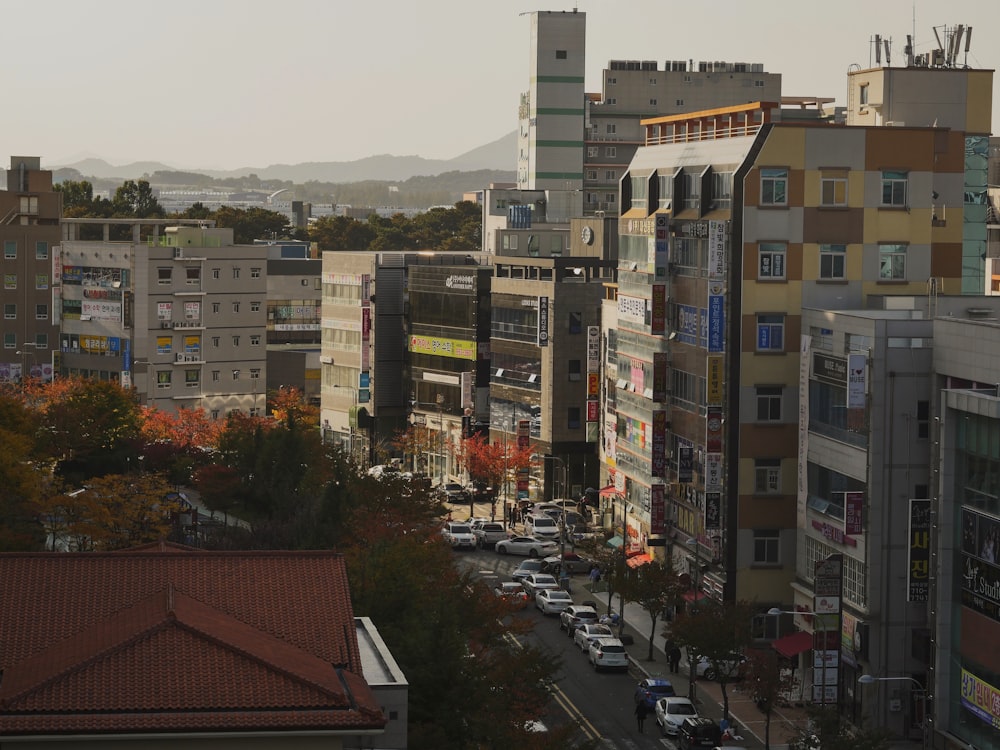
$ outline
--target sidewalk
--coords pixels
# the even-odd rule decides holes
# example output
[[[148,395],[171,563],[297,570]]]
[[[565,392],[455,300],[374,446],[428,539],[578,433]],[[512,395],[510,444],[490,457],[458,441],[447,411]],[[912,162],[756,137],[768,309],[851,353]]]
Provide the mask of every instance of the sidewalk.
[[[639,604],[626,602],[624,614],[624,634],[632,639],[626,646],[632,666],[639,672],[648,676],[661,676],[673,682],[677,695],[688,696],[690,668],[686,654],[682,659],[679,674],[670,674],[668,662],[663,649],[665,641],[662,636],[663,621],[658,618],[654,637],[653,662],[648,661],[651,617]],[[731,721],[743,740],[734,740],[731,744],[747,747],[764,747],[765,718],[750,698],[733,683],[726,685]],[[786,748],[792,740],[798,737],[800,729],[806,727],[807,715],[804,707],[791,706],[775,708],[771,713],[770,734],[770,747],[775,749]],[[722,716],[722,692],[720,684],[702,679],[695,682],[695,701],[701,714],[719,720]],[[598,610],[602,613],[607,612],[608,598],[606,591],[590,592],[591,584],[576,576],[571,583],[574,600],[592,600],[598,603]],[[620,612],[620,601],[616,594],[612,599],[612,611]]]

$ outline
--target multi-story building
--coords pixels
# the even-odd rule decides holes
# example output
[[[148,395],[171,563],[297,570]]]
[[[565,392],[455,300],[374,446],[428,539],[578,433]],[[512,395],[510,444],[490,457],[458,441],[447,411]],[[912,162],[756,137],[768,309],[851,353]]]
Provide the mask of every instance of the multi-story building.
[[[263,416],[266,402],[266,246],[234,245],[232,229],[217,229],[202,221],[134,219],[64,219],[63,236],[57,255],[61,270],[60,351],[62,373],[116,381],[136,389],[140,402],[170,412],[182,407],[202,407],[217,419],[236,409]],[[81,241],[73,239],[84,224],[102,225],[105,238],[113,227],[127,226],[133,235],[131,241]],[[146,242],[139,239],[140,227],[153,227]]]
[[[41,170],[39,157],[12,156],[7,175],[7,189],[0,192],[0,243],[3,247],[3,317],[0,321],[4,351],[0,357],[0,381],[18,381],[25,375],[49,381],[53,373],[53,357],[59,329],[59,321],[55,289],[57,270],[53,250],[60,238],[61,194],[53,190],[51,170]]]

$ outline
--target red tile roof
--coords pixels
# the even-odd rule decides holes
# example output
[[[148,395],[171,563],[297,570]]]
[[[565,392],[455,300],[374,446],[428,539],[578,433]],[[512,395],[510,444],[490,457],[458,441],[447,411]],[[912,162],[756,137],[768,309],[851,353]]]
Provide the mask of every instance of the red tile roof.
[[[138,732],[312,730],[351,732],[384,728],[385,718],[363,677],[343,558],[330,552],[205,552],[174,545],[150,545],[121,553],[0,553],[0,727],[3,734],[111,733]]]

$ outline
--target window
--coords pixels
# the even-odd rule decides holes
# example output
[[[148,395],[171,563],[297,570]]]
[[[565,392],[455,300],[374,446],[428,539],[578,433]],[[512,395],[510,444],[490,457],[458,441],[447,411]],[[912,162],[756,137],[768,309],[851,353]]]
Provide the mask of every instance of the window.
[[[616,179],[616,174],[615,170],[605,170],[605,180],[611,181]]]
[[[213,370],[211,374],[211,378],[213,382],[219,382],[220,380],[220,371],[216,370]]]
[[[596,180],[597,178],[597,170],[587,170],[586,175],[588,180]]]
[[[930,421],[929,401],[917,401],[916,417],[917,419],[917,437],[924,439],[929,437]],[[914,497],[926,497],[923,495],[914,495]]]
[[[17,305],[13,303],[4,303],[4,319],[9,320],[13,320],[17,319]]]
[[[675,101],[675,106],[679,107],[684,106],[684,100],[682,99],[678,99],[676,100]]]
[[[232,278],[235,279],[239,279],[240,277],[240,270],[242,270],[238,267],[233,267],[232,272]]]
[[[261,308],[261,301],[250,301],[250,308],[251,312],[259,312]]]
[[[567,429],[579,429],[581,425],[581,411],[580,407],[567,407]]]
[[[582,312],[577,311],[575,312],[570,311],[568,319],[568,333],[573,334],[578,334],[582,333],[583,329]]]
[[[908,174],[903,171],[883,171],[881,179],[882,191],[881,205],[886,206],[897,206],[902,207],[906,205],[907,195],[907,188]]]
[[[754,464],[754,494],[780,494],[780,477],[781,459],[773,458],[775,459],[755,459]]]
[[[251,267],[250,272],[250,277],[253,279],[257,279],[261,277],[261,268],[257,267]]]
[[[236,369],[232,370],[232,377],[233,381],[238,381],[240,377],[240,370]]]
[[[787,248],[784,243],[760,243],[759,248],[758,273],[758,279],[765,280],[785,279],[786,254]]]
[[[649,100],[649,104],[652,108],[657,106],[657,99],[653,98]]]
[[[605,152],[606,157],[615,158],[617,151],[616,147],[612,146],[608,146],[610,147],[606,147]]]
[[[240,309],[240,303],[239,301],[236,301],[232,302],[232,309],[233,313],[239,313]]]
[[[240,344],[240,337],[239,335],[236,335],[232,336],[232,343],[233,347],[238,347]]]
[[[49,278],[47,274],[35,274],[35,290],[44,290],[49,288]]]
[[[597,158],[599,155],[599,147],[595,146],[589,146],[588,149],[588,158]]]
[[[761,88],[765,87],[765,83],[763,79],[754,79],[753,83],[754,87]]]
[[[859,101],[860,105],[865,106],[869,103],[869,84],[865,83],[867,84],[862,84],[859,88]]]
[[[250,344],[253,346],[259,346],[261,342],[261,336],[258,334],[250,335]]]
[[[648,201],[648,178],[644,176],[636,177],[636,176],[630,177],[631,193],[631,207],[646,209]]]
[[[606,126],[606,134],[612,134],[616,133],[616,123],[607,123]],[[612,101],[609,103],[613,103],[613,99]]]
[[[846,245],[820,245],[820,279],[845,279]]]
[[[212,305],[212,311],[215,315],[216,314],[220,313],[221,307],[221,303],[217,302],[213,302]]]
[[[763,529],[759,530],[754,530],[753,559],[753,563],[758,564],[775,564],[779,563],[780,534],[778,530],[774,529]]]
[[[655,78],[649,78],[649,85],[656,85],[657,81],[658,80],[654,77]]]
[[[4,276],[4,289],[9,290],[13,290],[17,289],[17,273],[5,273]]]
[[[44,320],[48,319],[48,308],[47,304],[36,304],[36,309],[35,316],[36,320]]]
[[[221,275],[221,269],[219,268],[213,268],[211,271],[211,275],[213,279],[217,280],[220,279]]]
[[[35,349],[48,349],[48,334],[35,334]]]
[[[610,105],[616,105],[616,98],[612,97],[610,97],[605,100],[605,104]],[[610,131],[608,132],[612,132],[614,131]]]
[[[4,333],[4,343],[3,345],[5,349],[16,349],[16,333]]]
[[[733,172],[717,172],[713,171],[711,178],[712,183],[711,190],[711,201],[715,209],[727,208],[731,207],[732,195],[732,188]]]
[[[906,280],[906,252],[907,246],[903,244],[884,244],[879,246],[879,279],[884,280]]]
[[[185,372],[185,387],[191,388],[200,386],[200,370],[196,369],[187,369]]]
[[[568,381],[580,381],[582,376],[581,360],[577,359],[568,360]]]
[[[757,319],[757,351],[783,351],[784,314],[758,314]]]
[[[170,285],[172,280],[172,269],[168,267],[163,269],[162,267],[157,269],[158,285]]]
[[[43,241],[36,241],[36,246],[35,250],[36,260],[47,260],[49,256],[49,247],[47,242]]]
[[[567,59],[567,50],[556,50],[555,55],[556,59],[563,60]]]
[[[516,250],[518,246],[518,235],[514,234],[502,234],[502,246],[504,250]]]
[[[787,191],[788,169],[761,169],[761,205],[767,205],[782,206],[787,205]]]
[[[684,171],[681,176],[681,195],[677,197],[682,201],[685,208],[696,209],[700,209],[701,199],[701,183],[699,175],[692,172]]]
[[[186,285],[199,286],[201,279],[200,267],[196,266],[187,266],[185,269],[185,281]]]
[[[606,82],[610,85],[614,85],[617,83],[617,79],[614,77],[609,77]]]
[[[4,259],[17,259],[17,242],[8,240],[4,242]]]
[[[261,370],[258,368],[250,368],[250,380],[259,380]]]
[[[160,370],[156,372],[156,381],[158,389],[169,389],[172,383],[171,379],[173,373],[169,370]]]
[[[210,411],[212,421],[218,420],[220,415],[220,410],[214,409]],[[770,617],[766,619],[772,620],[776,620],[777,618]]]
[[[760,422],[777,422],[781,420],[782,390],[781,386],[757,386],[756,391],[757,414],[756,419]]]
[[[663,175],[661,174],[657,176],[659,199],[659,208],[670,208],[673,193],[674,183],[674,175]]]
[[[821,177],[821,189],[820,204],[823,206],[847,206],[847,181],[846,177],[838,176],[836,177]]]
[[[218,336],[213,336],[211,340],[212,340],[212,344],[214,348],[218,348],[220,345],[220,337]]]

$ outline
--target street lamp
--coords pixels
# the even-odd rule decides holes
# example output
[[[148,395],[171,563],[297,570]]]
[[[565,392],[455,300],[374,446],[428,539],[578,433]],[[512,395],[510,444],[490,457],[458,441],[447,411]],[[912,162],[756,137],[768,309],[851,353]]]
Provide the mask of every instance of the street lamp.
[[[443,488],[445,483],[444,439],[445,431],[443,419],[444,397],[443,393],[438,393],[435,398],[435,402],[437,406],[439,415],[439,460],[440,464],[439,469],[440,479],[439,486]]]
[[[910,682],[914,687],[912,691],[918,694],[921,707],[921,719],[920,723],[921,735],[921,746],[926,749],[927,739],[927,728],[928,724],[927,715],[927,690],[917,679],[908,676],[886,677],[878,677],[868,674],[862,674],[857,681],[859,684],[866,685],[882,682],[898,682],[903,681]]]
[[[821,688],[820,693],[822,698],[821,703],[825,706],[827,703],[826,697],[827,681],[827,672],[828,630],[825,615],[813,611],[803,610],[782,610],[776,606],[768,610],[767,614],[773,616],[784,614],[810,616],[814,617],[814,621],[819,625],[822,633],[822,643]],[[815,699],[815,689],[813,689],[813,699]]]
[[[566,532],[565,518],[566,510],[563,505],[560,514],[560,578],[564,581],[568,582],[568,574],[566,570],[565,558]],[[560,456],[550,455],[542,455],[543,462],[550,459],[559,463],[562,470],[562,484],[563,494],[565,494],[565,488],[567,484],[567,469],[565,461]],[[568,590],[568,586],[564,583],[563,588]]]

